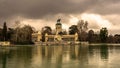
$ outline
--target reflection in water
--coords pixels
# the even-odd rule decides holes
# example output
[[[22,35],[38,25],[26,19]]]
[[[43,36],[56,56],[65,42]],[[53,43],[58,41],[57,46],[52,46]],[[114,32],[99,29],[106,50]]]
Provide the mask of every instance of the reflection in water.
[[[0,61],[1,64],[0,65],[1,67],[0,68],[6,68],[7,64],[7,60],[9,55],[9,49],[5,48],[3,48],[2,52],[4,53],[0,53],[0,55],[1,59],[0,57],[1,63]]]
[[[30,64],[29,62],[32,62],[30,61],[32,56],[32,55],[31,51],[32,53],[31,47],[23,48],[25,47],[17,47],[19,48],[13,47],[3,47],[5,48],[1,48],[0,53],[0,59],[2,59],[2,63],[1,61],[0,64],[2,64],[2,68],[28,68]],[[25,64],[27,65],[24,65]]]
[[[64,46],[24,46],[16,47],[0,48],[0,68],[74,68],[72,67],[77,68],[103,68],[116,67],[116,64],[114,64],[114,61],[116,62],[120,62],[120,59],[114,60],[114,56],[115,58],[119,56],[120,48],[110,47],[105,45],[97,46],[92,46],[80,45],[73,46],[68,45]],[[113,65],[111,66],[111,64],[113,64]],[[117,66],[119,66],[118,64]]]
[[[7,60],[8,55],[7,52],[4,52],[2,55],[2,64],[3,64],[2,68],[6,68]]]
[[[106,45],[101,45],[100,49],[101,53],[100,51],[101,55],[101,59],[106,59],[107,61],[108,57],[108,46]]]

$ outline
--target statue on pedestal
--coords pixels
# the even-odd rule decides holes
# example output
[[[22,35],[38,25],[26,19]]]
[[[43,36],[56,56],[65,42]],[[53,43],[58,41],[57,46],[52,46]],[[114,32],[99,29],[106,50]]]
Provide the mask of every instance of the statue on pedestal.
[[[58,18],[57,23],[60,23],[61,19],[59,19]]]

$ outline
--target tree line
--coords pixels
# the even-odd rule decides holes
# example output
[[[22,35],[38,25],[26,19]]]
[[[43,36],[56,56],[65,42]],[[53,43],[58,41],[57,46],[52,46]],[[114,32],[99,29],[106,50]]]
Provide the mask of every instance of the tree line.
[[[69,31],[68,32],[64,31],[59,33],[59,34],[66,35],[68,34],[73,35],[76,33],[78,33],[78,41],[88,41],[90,43],[120,43],[120,35],[119,34],[111,35],[108,34],[108,29],[105,27],[101,28],[98,33],[95,33],[94,30],[88,30],[88,22],[83,20],[79,21],[77,25],[72,25],[69,27]],[[50,34],[55,34],[54,30],[52,30],[50,26],[45,26],[43,27],[41,33],[42,31],[42,40],[44,43],[45,39],[45,33]]]
[[[72,35],[76,33],[78,33],[78,41],[88,41],[90,43],[120,43],[120,36],[119,34],[111,35],[108,34],[108,29],[105,27],[100,29],[99,32],[100,33],[96,33],[92,30],[88,30],[88,22],[83,20],[82,20],[80,21],[79,21],[77,25],[72,25],[69,27],[69,31],[68,32],[65,30],[64,30],[61,32],[58,33],[61,35],[65,35],[69,34]],[[14,28],[8,28],[6,24],[6,22],[4,22],[3,27],[4,28],[0,28],[0,41],[9,41],[14,44],[33,44],[32,39],[32,33],[36,32],[35,31],[35,27],[34,29],[33,27],[29,25],[25,25],[22,27],[18,26],[18,23],[17,26]],[[50,35],[53,34],[51,35],[55,35],[55,30],[51,30],[53,29],[49,26],[44,26],[41,30],[42,38],[41,42],[42,40],[44,43],[45,39],[45,35],[46,33]]]
[[[4,28],[0,28],[0,41],[9,41],[14,44],[30,44],[34,43],[32,42],[32,38],[33,28],[29,25],[25,25],[22,27],[18,26],[15,28],[7,28],[6,22],[4,22],[3,27]]]

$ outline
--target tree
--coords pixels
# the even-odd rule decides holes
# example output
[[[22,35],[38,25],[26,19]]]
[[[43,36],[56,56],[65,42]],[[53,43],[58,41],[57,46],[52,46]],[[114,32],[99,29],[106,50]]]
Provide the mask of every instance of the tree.
[[[24,37],[26,42],[27,41],[29,43],[33,42],[32,41],[32,36],[33,30],[31,26],[29,25],[25,25],[22,29],[23,32],[24,30],[23,35],[24,33],[23,39]]]
[[[52,30],[51,27],[47,26],[45,26],[44,28],[43,26],[41,33],[42,31],[42,40],[44,43],[45,39],[45,34],[47,33],[48,34],[52,34]]]
[[[3,41],[7,41],[7,29],[6,22],[4,22],[2,34],[3,37]]]
[[[113,35],[109,35],[107,41],[109,43],[115,43],[115,40]]]
[[[108,32],[107,28],[103,28],[101,29],[100,30],[100,39],[102,43],[105,43],[107,41],[108,33]]]
[[[21,27],[17,27],[14,31],[14,34],[12,36],[12,40],[14,43],[21,44],[31,44],[32,42],[32,36],[33,30],[31,26],[29,25],[24,25],[24,26],[20,28]]]
[[[52,31],[51,27],[47,26],[46,26],[42,28],[42,33],[46,33],[51,34],[52,32]]]
[[[88,28],[88,22],[83,20],[79,21],[78,22],[77,27],[80,33],[81,32],[86,32]]]
[[[82,41],[87,41],[87,32],[86,32],[88,28],[88,22],[83,20],[79,21],[78,20],[77,29],[78,27],[79,40]]]
[[[66,35],[67,33],[67,31],[65,30],[62,31],[57,34],[62,35]]]
[[[76,33],[79,33],[79,31],[77,27],[77,25],[71,25],[73,26],[69,27],[69,34],[72,35]]]
[[[84,22],[84,20],[80,20],[82,21],[78,21],[77,27],[80,33],[81,31],[82,33]]]
[[[88,32],[88,36],[87,39],[90,43],[94,41],[93,37],[94,35],[94,31],[93,30],[89,30]]]
[[[114,37],[115,44],[116,43],[120,43],[120,35],[119,34],[115,34]]]
[[[0,30],[0,41],[4,40],[3,39],[2,32],[3,31],[1,27]]]
[[[67,35],[67,31],[66,30],[62,30],[62,35]]]
[[[15,20],[15,24],[14,22],[13,28],[17,28],[21,26],[21,23],[18,19],[16,22]]]
[[[79,34],[79,41],[87,41],[87,38],[88,36],[87,32],[83,31]]]
[[[12,28],[8,28],[7,35],[8,40],[11,41],[12,36],[14,33],[14,29]]]
[[[88,29],[88,22],[86,20],[83,26],[83,31],[87,31]]]

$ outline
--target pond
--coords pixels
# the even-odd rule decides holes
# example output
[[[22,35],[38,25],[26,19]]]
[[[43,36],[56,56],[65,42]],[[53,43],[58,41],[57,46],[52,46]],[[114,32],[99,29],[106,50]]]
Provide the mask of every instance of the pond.
[[[120,67],[120,46],[106,45],[96,45],[92,46],[86,45],[63,45],[59,46],[23,46],[5,47],[0,47],[0,68],[116,68]]]

